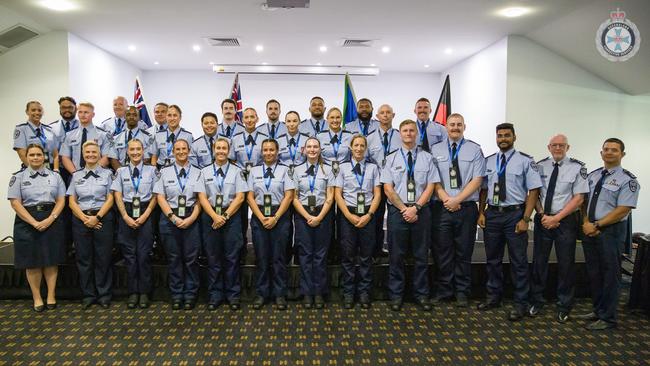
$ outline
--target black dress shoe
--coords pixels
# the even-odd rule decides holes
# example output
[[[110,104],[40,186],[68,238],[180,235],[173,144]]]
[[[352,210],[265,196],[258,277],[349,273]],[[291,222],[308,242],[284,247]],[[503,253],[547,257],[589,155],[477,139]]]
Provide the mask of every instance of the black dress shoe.
[[[286,310],[288,306],[287,303],[286,298],[283,296],[278,296],[276,299],[276,305],[278,310]]]
[[[401,310],[402,306],[402,301],[400,300],[393,300],[390,306],[392,311],[396,311],[396,312]]]
[[[432,310],[432,306],[428,300],[429,299],[423,298],[419,298],[417,299],[416,300],[416,304],[420,307],[422,311],[428,312]]]
[[[531,317],[534,317],[540,314],[542,307],[542,305],[538,304],[535,304],[531,305],[528,311],[528,315]]]
[[[522,320],[524,315],[523,312],[517,309],[512,309],[508,314],[508,320],[511,321],[518,321]]]
[[[43,303],[42,305],[34,306],[32,307],[33,311],[39,313],[44,311],[45,310],[45,306]]]
[[[183,306],[183,304],[181,300],[174,300],[172,304],[172,310],[180,310]]]
[[[459,308],[467,308],[469,305],[469,301],[466,295],[459,295],[456,297],[456,301],[455,306]]]
[[[599,319],[597,315],[593,311],[585,314],[580,314],[573,317],[576,319],[590,321],[595,321]]]
[[[569,319],[569,313],[564,311],[559,311],[557,314],[556,320],[560,323],[566,323]]]
[[[240,309],[241,308],[240,301],[239,299],[232,299],[229,304],[229,306],[230,310],[235,311]]]
[[[81,306],[82,304],[82,309],[86,310],[87,309],[91,307],[94,302],[92,299],[85,299],[87,300],[83,300]]]
[[[354,308],[354,300],[353,296],[344,296],[344,299],[343,304],[345,309],[350,309]]]
[[[149,307],[150,305],[149,299],[147,294],[141,294],[139,300],[139,306],[141,309],[145,309]]]
[[[104,309],[108,309],[110,306],[110,301],[106,300],[102,300],[104,301],[99,301],[99,305]]]
[[[46,308],[49,310],[53,310],[57,308],[57,304],[56,302],[54,303],[48,303],[46,304]]]
[[[367,294],[361,294],[359,298],[359,302],[360,304],[363,309],[368,309],[371,307],[371,303],[370,296]]]
[[[190,310],[194,309],[195,305],[195,302],[192,300],[185,302],[183,308],[185,310]]]
[[[485,311],[501,307],[501,304],[498,302],[482,302],[477,305],[477,310],[481,311]]]
[[[219,305],[216,303],[209,303],[207,306],[207,310],[212,311],[213,311],[217,309]]]
[[[253,307],[256,311],[257,310],[261,309],[264,305],[265,301],[264,297],[260,296],[256,296],[255,300],[254,298]]]
[[[130,309],[134,309],[137,307],[139,299],[138,296],[138,294],[130,294],[127,301],[127,308]]]
[[[314,307],[317,309],[323,309],[325,306],[325,302],[323,296],[319,295],[316,295],[314,299]]]
[[[313,297],[308,295],[306,295],[303,297],[303,301],[302,303],[304,308],[307,309],[311,309],[313,305]]]
[[[609,329],[616,328],[616,324],[614,323],[610,323],[603,320],[599,319],[588,325],[585,328],[592,331],[604,330]]]

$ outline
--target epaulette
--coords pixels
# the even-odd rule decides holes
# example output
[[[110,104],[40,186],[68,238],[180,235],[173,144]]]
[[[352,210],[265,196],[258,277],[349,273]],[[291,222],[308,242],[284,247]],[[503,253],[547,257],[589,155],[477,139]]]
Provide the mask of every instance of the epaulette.
[[[193,167],[197,169],[201,170],[201,169],[198,165],[190,164],[192,168]]]
[[[591,174],[598,171],[603,169],[603,167],[600,167],[590,172],[589,174]]]
[[[198,141],[202,139],[204,135],[203,135],[199,137],[197,138],[196,138],[192,141],[193,143]]]
[[[107,133],[108,131],[107,132],[104,128],[97,126],[95,126],[96,129],[103,132]]]
[[[234,138],[236,136],[245,134],[244,133],[244,131],[239,131],[241,132],[238,132],[232,135],[231,138]]]
[[[115,117],[110,117],[106,119],[99,123],[102,123],[103,125],[103,123],[113,119]]]
[[[397,150],[394,150],[387,155],[384,156],[387,157],[397,152],[399,149],[395,149]]]
[[[53,128],[49,125],[41,123],[41,126],[44,128],[51,129]]]
[[[330,134],[328,133],[330,132],[329,129],[324,129],[326,130],[322,130],[316,134],[318,135],[326,133]]]
[[[530,155],[529,155],[521,151],[518,151],[520,154],[531,159],[535,159]]]
[[[585,163],[579,160],[574,158],[570,158],[570,161],[573,162],[580,164],[582,166],[586,165],[585,164]]]
[[[180,127],[180,132],[184,132],[183,131],[191,134],[192,133],[182,127]]]
[[[494,153],[486,157],[486,159],[496,155],[498,153]]]
[[[26,167],[21,167],[21,169],[20,170],[13,173],[12,174],[12,175],[16,175],[24,171],[25,169],[26,171]]]
[[[72,173],[74,174],[78,172],[80,172],[84,170],[86,168],[81,168],[76,170]]]
[[[443,142],[445,140],[441,140],[435,143],[431,146],[433,149],[433,146],[437,145]]]
[[[140,129],[139,131],[145,134],[146,135],[152,136],[150,135],[152,134],[144,129]]]
[[[327,161],[323,160],[322,163],[323,165],[327,166],[331,166],[331,164]],[[307,162],[306,160],[305,162]]]
[[[295,166],[296,167],[307,164],[307,160],[305,160],[305,161]]]
[[[625,169],[622,169],[623,172],[631,178],[634,179],[638,178],[634,175],[634,174],[629,171]]]
[[[51,126],[59,122],[59,120],[55,120],[57,121],[49,122],[51,123],[47,124]]]
[[[299,132],[299,135],[306,136],[304,137],[309,137],[309,134],[305,133]]]
[[[282,163],[278,162],[277,165],[287,167],[288,169],[288,166]]]
[[[340,132],[343,134],[348,133],[348,134],[352,134],[353,133],[344,129]]]
[[[479,148],[480,146],[481,145],[477,143],[472,140],[468,139],[465,139],[465,142],[469,142],[474,144],[478,146]]]
[[[350,160],[344,160],[339,163],[341,164],[350,163],[352,166],[352,161]]]
[[[25,123],[17,124],[16,127],[28,125],[28,123],[27,122],[23,122]]]
[[[268,135],[263,132],[259,131],[255,132],[259,135],[261,135],[265,137],[268,137]]]
[[[366,158],[365,161],[366,164],[371,164],[379,166],[378,165],[378,164],[374,162],[374,161],[369,158]]]
[[[276,138],[278,139],[286,137],[287,134],[285,133],[281,135],[278,135]]]
[[[547,157],[537,162],[537,164],[542,163],[540,162],[546,161],[550,159],[550,157]]]

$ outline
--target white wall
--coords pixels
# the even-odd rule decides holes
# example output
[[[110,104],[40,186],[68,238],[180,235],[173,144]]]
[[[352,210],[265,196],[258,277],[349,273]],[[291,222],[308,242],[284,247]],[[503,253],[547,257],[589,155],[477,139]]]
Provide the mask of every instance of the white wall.
[[[218,74],[208,71],[145,71],[142,79],[144,96],[150,111],[156,102],[162,101],[179,105],[183,111],[182,125],[196,136],[201,136],[200,117],[205,111],[213,111],[220,117],[220,102],[228,97],[235,76]],[[324,98],[327,107],[337,107],[342,108],[343,100],[344,76],[271,75],[240,75],[240,85],[244,107],[254,107],[258,112],[260,123],[266,122],[265,105],[267,100],[273,98],[281,102],[283,119],[284,113],[293,110],[299,111],[302,119],[308,117],[308,105],[312,96],[318,95]],[[438,73],[382,73],[376,77],[350,76],[357,99],[365,97],[372,100],[376,111],[381,104],[387,103],[393,106],[396,116],[394,120],[395,125],[405,118],[414,118],[413,112],[415,101],[423,96],[437,102],[441,86]]]
[[[9,179],[13,173],[20,169],[20,161],[12,148],[13,144],[13,133],[15,125],[26,121],[25,106],[27,101],[34,100],[40,101],[44,108],[44,115],[42,121],[48,123],[58,118],[58,106],[57,101],[60,96],[68,94],[68,69],[67,32],[51,32],[26,42],[0,56],[0,108],[3,112],[3,121],[0,125],[0,134],[3,140],[0,149],[0,186],[5,197]],[[14,215],[8,204],[0,212],[0,237],[7,235],[12,235],[12,227]]]
[[[482,146],[486,156],[496,150],[494,128],[497,124],[505,122],[506,116],[506,84],[507,74],[508,40],[505,38],[497,42],[446,70],[441,73],[441,83],[448,73],[450,77],[450,84],[452,111],[463,115],[467,126],[465,135]],[[437,97],[431,101],[437,103]]]
[[[549,138],[556,133],[563,133],[568,136],[571,147],[569,155],[584,161],[591,170],[603,165],[599,155],[602,142],[609,137],[619,137],[625,142],[627,155],[623,160],[623,166],[638,176],[640,185],[650,189],[650,168],[644,160],[647,156],[647,142],[650,138],[650,96],[629,96],[614,86],[545,48],[523,37],[511,36],[508,40],[508,66],[506,116],[508,121],[514,123],[517,131],[517,147],[539,159],[548,155],[546,148]],[[634,231],[650,232],[650,195],[642,189],[638,206],[634,214]]]
[[[113,116],[112,105],[112,100],[119,95],[126,97],[128,101],[132,104],[135,81],[135,77],[142,74],[140,70],[123,60],[84,40],[70,33],[68,38],[69,66],[69,76],[70,93],[78,102],[88,101],[94,104],[96,116],[93,122],[98,123],[109,117]]]

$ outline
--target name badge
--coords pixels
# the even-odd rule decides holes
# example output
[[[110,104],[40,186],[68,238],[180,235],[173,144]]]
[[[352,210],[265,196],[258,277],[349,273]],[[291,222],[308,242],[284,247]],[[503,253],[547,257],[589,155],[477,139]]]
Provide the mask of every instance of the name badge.
[[[293,178],[294,170],[295,166],[294,164],[290,164],[289,166],[288,173],[289,177]]]
[[[218,215],[222,215],[223,199],[223,195],[216,195],[215,202],[215,213]]]
[[[360,215],[365,215],[365,201],[366,201],[365,197],[365,193],[361,192],[358,192],[357,195],[357,214]]]
[[[499,198],[499,194],[500,188],[498,184],[499,183],[494,183],[493,193],[492,200],[492,205],[497,206],[498,206],[500,202]]]
[[[140,217],[141,215],[141,202],[140,197],[136,196],[132,198],[132,218],[136,219]]]
[[[453,189],[457,189],[459,188],[458,181],[458,174],[456,170],[452,165],[449,169],[450,184],[450,188]]]
[[[316,196],[314,195],[308,195],[307,199],[308,203],[308,207],[309,211],[311,214],[315,213],[316,207]]]
[[[272,208],[272,199],[270,194],[264,194],[264,199],[263,197],[264,205],[263,204],[264,211],[264,215],[265,217],[269,217],[271,216]]]
[[[337,176],[339,172],[339,162],[337,161],[333,161],[332,164],[332,170],[334,175]]]
[[[416,189],[414,188],[416,187],[414,179],[409,178],[407,184],[407,202],[410,203],[415,203],[416,199],[415,198]]]
[[[180,195],[178,198],[178,216],[183,217],[185,217],[186,213],[186,196],[184,195]]]

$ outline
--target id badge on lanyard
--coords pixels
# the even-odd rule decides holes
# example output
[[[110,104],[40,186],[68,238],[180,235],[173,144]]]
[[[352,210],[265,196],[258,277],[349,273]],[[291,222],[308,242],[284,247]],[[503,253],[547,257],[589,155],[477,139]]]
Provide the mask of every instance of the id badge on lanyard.
[[[312,194],[311,194],[307,196],[307,203],[310,214],[314,214],[316,210],[316,196]]]
[[[181,217],[185,217],[186,215],[186,204],[187,206],[186,196],[184,195],[180,195],[178,198],[178,216]]]
[[[457,189],[459,188],[458,181],[458,173],[454,166],[453,165],[449,167],[450,187],[452,189]]]
[[[365,209],[366,203],[365,205],[366,200],[364,192],[358,192],[357,195],[357,214],[360,215],[365,215]]]
[[[141,215],[141,200],[139,196],[134,196],[132,199],[132,218],[136,219],[140,217]]]
[[[410,203],[415,203],[416,199],[415,200],[416,190],[416,186],[414,178],[408,178],[407,187],[407,202]]]
[[[223,201],[223,195],[221,194],[217,195],[216,194],[215,203],[215,213],[218,215],[222,215]]]
[[[499,197],[500,188],[498,183],[494,183],[493,193],[492,200],[492,205],[497,206],[498,206],[500,202]]]
[[[265,217],[269,217],[271,216],[272,208],[272,199],[271,194],[264,194],[263,200],[264,204],[263,207],[264,211],[264,215]]]
[[[337,160],[333,160],[332,163],[332,170],[334,175],[337,176],[338,176],[339,170],[339,161]]]

